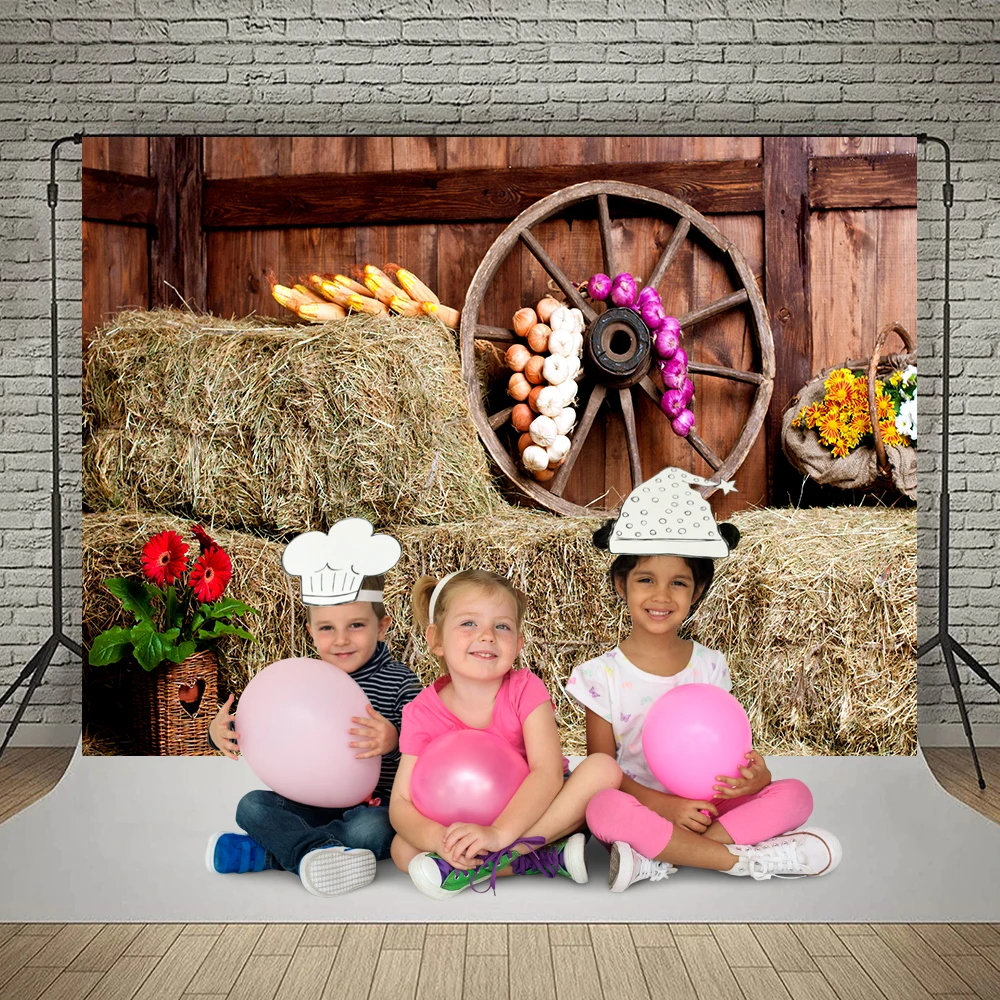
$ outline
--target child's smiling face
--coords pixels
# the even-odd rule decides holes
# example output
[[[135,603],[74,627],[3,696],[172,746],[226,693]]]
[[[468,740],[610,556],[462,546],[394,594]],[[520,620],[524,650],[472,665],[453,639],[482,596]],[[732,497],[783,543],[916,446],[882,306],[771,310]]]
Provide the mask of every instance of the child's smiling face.
[[[442,621],[428,626],[428,641],[433,653],[443,658],[450,674],[477,680],[486,680],[501,677],[510,670],[523,644],[523,639],[518,632],[516,602],[506,593],[489,593],[478,587],[468,586],[452,595]]]
[[[691,568],[682,557],[668,555],[657,555],[641,559],[627,575],[623,592],[621,583],[615,583],[620,595],[625,599],[634,627],[655,635],[664,635],[673,632],[685,621],[697,596]]]
[[[334,606],[310,606],[309,611],[309,631],[320,658],[348,673],[353,673],[370,659],[374,653],[378,642],[384,640],[391,621],[388,616],[379,619],[370,602],[358,601]]]

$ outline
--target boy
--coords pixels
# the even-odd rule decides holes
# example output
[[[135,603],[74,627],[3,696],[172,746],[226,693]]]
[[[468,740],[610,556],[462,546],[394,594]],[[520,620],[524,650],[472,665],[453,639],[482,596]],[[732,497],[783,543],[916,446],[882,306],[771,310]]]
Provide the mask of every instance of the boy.
[[[238,804],[235,821],[247,833],[217,833],[210,838],[206,854],[206,866],[215,873],[241,873],[269,868],[297,872],[305,888],[317,896],[337,895],[366,885],[374,879],[376,860],[387,858],[394,833],[389,823],[388,802],[399,760],[398,737],[403,707],[421,691],[420,681],[406,666],[392,658],[384,640],[391,622],[382,603],[383,578],[377,574],[358,578],[354,592],[337,596],[338,603],[324,603],[303,583],[303,600],[307,603],[309,633],[321,660],[350,674],[369,698],[368,717],[353,717],[357,728],[349,729],[359,759],[382,755],[380,775],[371,800],[346,809],[320,808],[288,800],[272,791],[256,790],[245,795]],[[233,730],[232,695],[209,725],[209,742],[227,756],[236,760],[239,734]],[[291,547],[308,536],[300,536],[286,549],[285,568],[289,570]],[[331,541],[337,529],[350,523],[342,520],[330,533]]]

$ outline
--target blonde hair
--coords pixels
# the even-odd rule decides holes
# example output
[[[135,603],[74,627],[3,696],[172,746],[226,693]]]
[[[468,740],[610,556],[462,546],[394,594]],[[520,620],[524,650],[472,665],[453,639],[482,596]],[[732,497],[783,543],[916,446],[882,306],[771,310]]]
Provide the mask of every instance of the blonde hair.
[[[515,602],[517,631],[520,632],[527,606],[527,597],[507,579],[491,571],[471,569],[458,572],[443,586],[437,597],[434,610],[436,622],[440,622],[446,614],[451,598],[463,588],[478,588],[490,595],[507,594]],[[414,620],[424,632],[431,623],[429,612],[432,593],[439,582],[436,577],[425,575],[418,579],[412,588],[412,605]],[[447,673],[447,667],[442,657],[437,657],[442,668]]]

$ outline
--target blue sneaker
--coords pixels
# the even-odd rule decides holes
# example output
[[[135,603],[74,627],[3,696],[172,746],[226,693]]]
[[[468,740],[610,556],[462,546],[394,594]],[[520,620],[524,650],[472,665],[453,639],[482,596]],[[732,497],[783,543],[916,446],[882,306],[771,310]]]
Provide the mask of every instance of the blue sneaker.
[[[209,839],[205,856],[206,866],[210,872],[221,874],[259,872],[271,866],[267,863],[265,848],[245,834],[226,832],[220,832],[212,835]]]
[[[374,853],[366,849],[350,848],[338,845],[332,845],[311,850],[300,860],[298,873],[303,886],[311,893],[318,896],[330,896],[342,894],[365,886],[374,880],[376,871],[376,859]]]

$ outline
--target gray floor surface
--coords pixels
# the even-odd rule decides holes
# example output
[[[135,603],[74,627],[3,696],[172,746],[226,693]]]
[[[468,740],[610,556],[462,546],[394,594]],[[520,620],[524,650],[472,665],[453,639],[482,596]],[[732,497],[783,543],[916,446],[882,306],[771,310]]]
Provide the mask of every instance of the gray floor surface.
[[[774,777],[800,777],[814,792],[815,810],[810,822],[838,834],[845,854],[839,870],[821,878],[757,881],[687,868],[663,881],[638,883],[622,894],[608,893],[608,853],[592,839],[587,854],[591,878],[586,886],[532,876],[502,881],[495,895],[466,892],[444,903],[427,899],[388,861],[380,863],[374,884],[341,897],[319,898],[306,892],[295,875],[279,871],[225,876],[209,874],[203,860],[208,833],[234,828],[234,806],[244,792],[261,786],[244,764],[221,758],[83,757],[78,749],[64,778],[50,794],[0,825],[0,921],[168,922],[439,922],[644,922],[959,922],[1000,921],[1000,827],[943,792],[922,757],[770,757]]]

